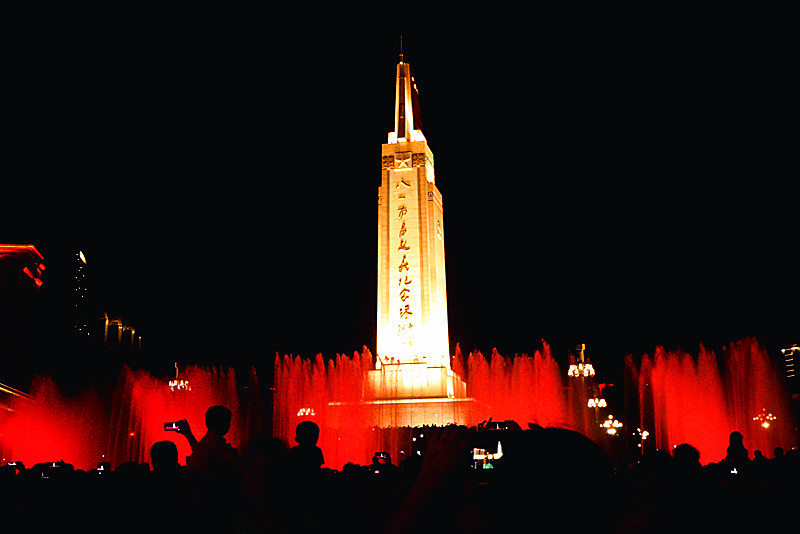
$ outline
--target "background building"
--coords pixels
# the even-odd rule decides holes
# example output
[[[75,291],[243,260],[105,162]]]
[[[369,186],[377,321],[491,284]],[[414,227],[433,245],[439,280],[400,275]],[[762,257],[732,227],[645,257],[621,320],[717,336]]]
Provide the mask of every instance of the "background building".
[[[41,337],[37,335],[37,326],[43,316],[43,306],[46,293],[43,289],[44,283],[43,278],[45,270],[44,258],[34,245],[0,244],[0,381],[14,388],[22,388],[27,387],[29,361],[39,352],[42,342]]]
[[[123,363],[135,366],[140,365],[141,335],[121,305],[112,311],[108,305],[110,300],[90,255],[82,250],[63,251],[56,248],[47,255],[49,268],[45,270],[44,257],[35,245],[0,245],[0,382],[13,389],[27,391],[35,375],[49,375],[66,388],[77,389],[100,383],[117,372]]]

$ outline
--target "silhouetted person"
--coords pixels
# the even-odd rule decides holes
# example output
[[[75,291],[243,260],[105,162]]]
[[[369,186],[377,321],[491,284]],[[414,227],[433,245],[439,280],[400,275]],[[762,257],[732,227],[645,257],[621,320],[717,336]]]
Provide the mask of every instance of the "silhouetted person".
[[[694,447],[685,443],[675,447],[672,452],[675,468],[683,473],[695,472],[701,468],[699,451]]]
[[[302,473],[314,472],[320,469],[324,462],[322,450],[316,445],[319,438],[320,429],[318,425],[311,421],[304,421],[297,424],[295,440],[297,444],[289,450],[288,457],[290,463],[293,469]]]
[[[367,469],[378,480],[384,491],[392,492],[397,489],[400,482],[400,469],[391,463],[391,457],[388,452],[376,452],[373,456],[371,465]]]
[[[146,516],[141,518],[140,526],[149,532],[170,532],[175,530],[175,510],[186,510],[190,504],[187,493],[188,489],[184,467],[178,463],[178,448],[172,441],[158,441],[150,447],[150,464],[153,469],[148,475],[147,485],[141,495],[146,496],[148,503],[148,510]]]
[[[304,421],[297,424],[295,440],[297,444],[288,451],[289,471],[287,481],[289,485],[288,493],[291,522],[290,532],[319,532],[329,523],[334,512],[330,510],[331,480],[321,467],[324,463],[322,451],[316,444],[319,438],[320,428],[315,422]]]
[[[370,470],[374,472],[383,470],[387,472],[391,471],[393,472],[398,469],[398,468],[391,463],[391,456],[386,452],[376,452],[373,456],[372,463],[369,467]]]
[[[410,485],[416,478],[420,470],[422,463],[422,455],[414,454],[403,455],[401,450],[401,456],[405,456],[405,458],[401,458],[399,467],[401,471],[403,480],[406,485]]]
[[[167,473],[176,471],[180,469],[178,461],[178,450],[176,445],[171,441],[158,441],[152,445],[150,451],[151,465],[154,471]]]
[[[197,473],[202,474],[218,474],[222,470],[227,470],[227,467],[234,466],[238,469],[241,464],[238,454],[235,448],[228,444],[224,436],[228,433],[231,424],[232,412],[224,406],[212,406],[206,411],[205,418],[207,432],[200,442],[196,440],[187,421],[184,419],[178,422],[180,428],[179,432],[186,437],[192,448],[192,453],[187,462],[187,472],[191,474]]]
[[[13,482],[16,475],[16,468],[13,466],[5,465],[0,468],[0,490],[4,489]]]
[[[288,449],[281,439],[269,436],[260,436],[251,440],[246,450],[246,461],[252,476],[246,478],[245,494],[249,502],[253,521],[262,532],[281,532],[285,530],[282,524],[286,513],[288,496],[285,481]]]
[[[270,436],[259,436],[254,438],[249,442],[246,453],[246,461],[251,471],[259,478],[269,478],[278,479],[283,478],[286,468],[288,450],[283,441],[276,437]]]
[[[726,466],[733,472],[736,474],[743,469],[746,469],[749,463],[748,452],[743,443],[743,435],[737,431],[733,431],[730,435],[725,461]]]
[[[186,419],[179,421],[179,432],[187,438],[192,447],[192,454],[187,461],[187,482],[197,501],[197,508],[203,511],[202,520],[206,529],[210,530],[236,522],[240,516],[242,503],[243,479],[246,473],[245,467],[238,454],[237,450],[226,441],[225,437],[231,426],[232,412],[224,406],[212,406],[206,411],[205,420],[207,431],[204,437],[199,441],[195,439]]]
[[[703,481],[699,450],[690,445],[685,443],[675,447],[672,452],[672,462],[668,469],[668,473],[665,488],[667,493],[657,498],[663,502],[654,505],[650,510],[662,514],[655,513],[653,517],[655,523],[669,525],[672,530],[679,530],[679,524],[687,518],[693,518],[693,525],[706,524],[708,520],[707,505],[707,489]],[[659,508],[659,504],[663,504],[663,508]]]
[[[757,465],[759,467],[763,467],[766,463],[767,459],[764,456],[761,450],[755,450],[754,453],[754,457],[752,461],[753,465]]]
[[[423,455],[421,470],[386,532],[391,534],[410,532],[451,532],[460,528],[469,532],[533,531],[537,528],[529,522],[520,527],[520,517],[525,516],[550,528],[554,524],[566,525],[564,530],[575,532],[612,531],[616,524],[615,510],[611,505],[615,492],[613,488],[613,465],[601,450],[587,438],[575,432],[553,428],[483,433],[456,426],[448,426],[431,433],[431,438]],[[502,444],[503,455],[492,470],[470,470],[465,461],[473,447],[484,448],[485,442],[495,445],[499,439]],[[575,513],[575,501],[568,497],[586,488],[596,488],[589,499],[582,501],[579,513]]]

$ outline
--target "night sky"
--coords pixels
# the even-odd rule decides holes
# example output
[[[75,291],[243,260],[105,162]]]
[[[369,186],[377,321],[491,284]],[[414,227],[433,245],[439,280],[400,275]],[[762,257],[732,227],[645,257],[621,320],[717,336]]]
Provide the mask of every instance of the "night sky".
[[[642,355],[659,344],[696,353],[699,342],[717,351],[725,344],[752,334],[773,349],[800,340],[796,182],[796,128],[785,34],[758,21],[730,23],[705,18],[686,25],[646,18],[634,25],[608,16],[603,22],[539,19],[512,30],[504,24],[404,28],[404,51],[419,88],[424,132],[435,158],[436,183],[443,195],[451,347],[509,354],[535,351],[545,339],[561,361],[582,341],[597,370],[615,376],[626,354]],[[304,355],[346,353],[375,346],[377,188],[380,182],[380,149],[393,125],[394,79],[401,30],[303,27],[289,33],[276,18],[262,25],[225,19],[203,23],[105,24],[83,31],[23,31],[7,53],[12,163],[5,176],[27,187],[19,217],[2,229],[2,242],[34,243],[44,255],[52,294],[69,282],[73,253],[82,248],[89,262],[89,284],[104,306],[135,323],[150,361],[270,365],[276,352]]]

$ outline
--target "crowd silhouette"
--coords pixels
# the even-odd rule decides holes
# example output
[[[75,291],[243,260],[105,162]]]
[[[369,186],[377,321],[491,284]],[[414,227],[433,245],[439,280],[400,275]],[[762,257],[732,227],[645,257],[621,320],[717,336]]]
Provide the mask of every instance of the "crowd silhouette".
[[[186,420],[179,421],[179,433],[191,444],[192,454],[181,466],[175,442],[161,440],[151,446],[149,464],[98,465],[97,470],[81,471],[62,461],[31,466],[7,465],[0,468],[0,500],[3,504],[4,531],[48,531],[71,528],[86,532],[252,532],[301,533],[324,532],[372,533],[441,532],[466,533],[535,531],[545,527],[565,532],[616,532],[625,533],[687,531],[764,532],[775,526],[790,532],[797,528],[795,516],[800,470],[799,451],[776,448],[768,459],[761,450],[749,455],[740,432],[732,432],[725,459],[702,466],[698,450],[686,443],[667,451],[652,451],[615,465],[596,444],[579,433],[564,429],[509,425],[507,430],[454,426],[426,428],[426,442],[421,454],[403,455],[395,466],[390,450],[376,452],[370,465],[348,464],[340,471],[324,468],[324,452],[317,445],[320,429],[314,422],[299,423],[293,447],[267,435],[253,439],[241,454],[225,440],[233,414],[225,407],[215,406],[206,411],[206,434],[198,441]],[[471,462],[473,449],[495,450],[497,442],[502,440],[502,456],[490,463]]]

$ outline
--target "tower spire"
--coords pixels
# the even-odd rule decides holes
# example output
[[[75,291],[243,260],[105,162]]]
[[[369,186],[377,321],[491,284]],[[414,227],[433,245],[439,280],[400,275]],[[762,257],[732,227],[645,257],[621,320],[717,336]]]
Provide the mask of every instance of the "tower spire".
[[[389,143],[420,141],[426,141],[422,131],[417,88],[408,63],[404,61],[404,56],[402,50],[402,35],[401,37],[401,46],[400,61],[397,66],[396,85],[395,126],[394,131],[389,133]]]

